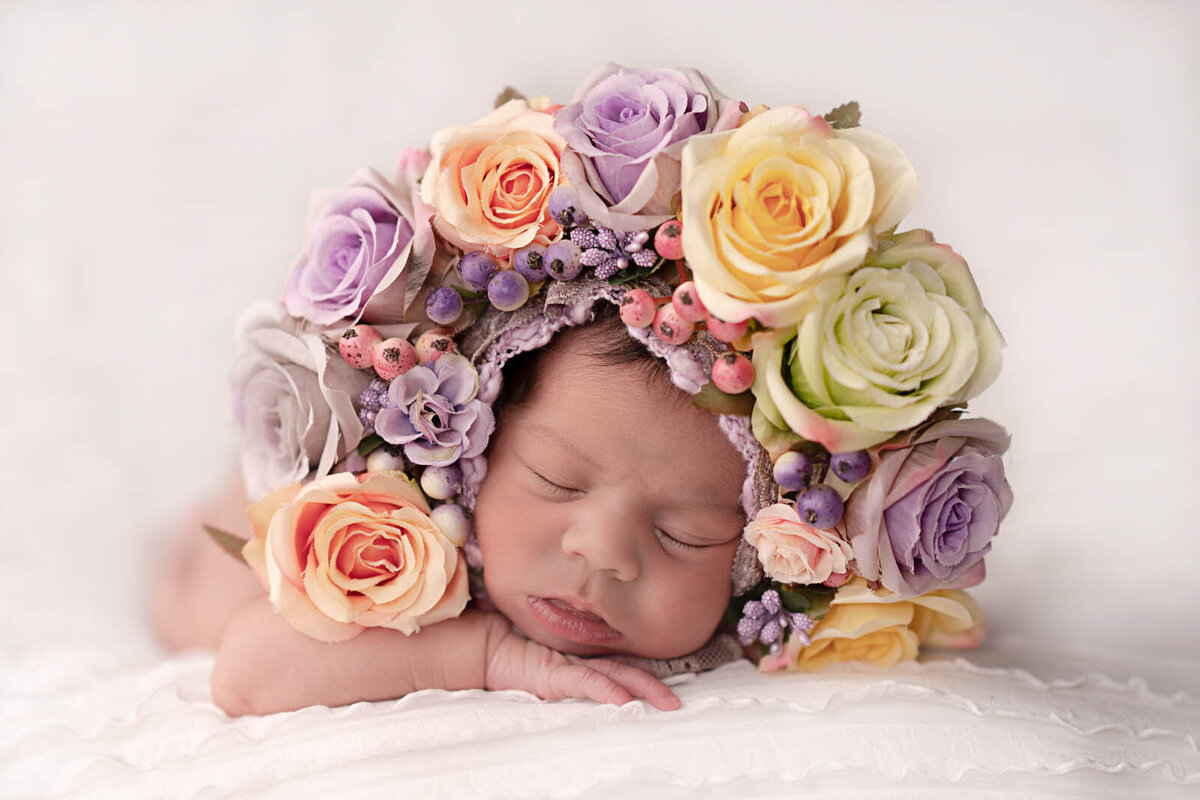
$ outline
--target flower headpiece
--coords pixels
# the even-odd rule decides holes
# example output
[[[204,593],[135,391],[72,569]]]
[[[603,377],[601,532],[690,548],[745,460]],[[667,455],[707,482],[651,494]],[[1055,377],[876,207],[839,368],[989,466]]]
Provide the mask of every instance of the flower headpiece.
[[[901,149],[883,135],[860,127],[856,103],[817,117],[800,106],[752,107],[726,98],[695,69],[628,69],[611,64],[598,68],[565,106],[507,91],[481,120],[437,131],[428,151],[405,150],[390,178],[364,169],[342,189],[318,198],[280,304],[259,304],[242,319],[234,381],[235,411],[245,430],[243,465],[254,537],[247,543],[213,532],[251,564],[283,615],[308,635],[335,641],[379,625],[407,632],[460,613],[468,600],[467,565],[480,566],[470,523],[506,359],[544,345],[561,329],[590,321],[595,302],[615,302],[630,333],[670,366],[673,381],[709,412],[748,463],[742,502],[748,521],[735,565],[729,624],[744,645],[761,647],[762,668],[816,668],[847,658],[889,663],[914,656],[920,644],[970,646],[983,634],[979,611],[962,589],[983,580],[983,559],[1013,499],[1001,463],[1009,438],[999,425],[962,412],[998,375],[1003,340],[962,257],[924,230],[897,231],[915,199],[915,170]]]

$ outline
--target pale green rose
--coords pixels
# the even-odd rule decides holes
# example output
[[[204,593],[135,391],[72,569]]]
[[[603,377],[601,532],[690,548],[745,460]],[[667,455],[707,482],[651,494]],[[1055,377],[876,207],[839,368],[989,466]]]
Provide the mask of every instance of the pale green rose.
[[[987,311],[965,261],[946,245],[936,244],[925,231],[915,231],[881,242],[881,251],[860,268],[848,274],[827,279],[814,288],[816,302],[796,325],[753,335],[756,377],[753,389],[759,411],[774,427],[788,429],[837,453],[873,446],[924,421],[938,408],[965,402],[991,385],[1000,370],[1003,336]]]

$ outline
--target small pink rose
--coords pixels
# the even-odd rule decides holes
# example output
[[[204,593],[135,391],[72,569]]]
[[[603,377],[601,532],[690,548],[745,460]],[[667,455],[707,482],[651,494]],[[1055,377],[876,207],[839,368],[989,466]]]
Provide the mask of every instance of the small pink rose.
[[[831,532],[812,528],[801,520],[793,506],[781,502],[761,510],[744,529],[744,538],[757,549],[761,563],[769,576],[779,582],[805,584],[823,583],[836,574],[848,573],[851,550],[849,544]]]

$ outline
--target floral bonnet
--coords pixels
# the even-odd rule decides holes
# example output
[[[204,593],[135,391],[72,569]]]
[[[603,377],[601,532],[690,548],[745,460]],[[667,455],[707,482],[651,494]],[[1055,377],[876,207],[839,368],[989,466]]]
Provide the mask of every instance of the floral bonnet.
[[[507,90],[478,121],[440,129],[425,150],[404,150],[390,176],[364,168],[341,189],[314,196],[304,242],[278,302],[253,305],[239,324],[233,405],[244,432],[242,461],[253,537],[247,541],[212,531],[255,570],[290,623],[311,636],[334,642],[378,625],[409,633],[464,610],[481,560],[470,524],[506,360],[547,344],[558,331],[590,321],[599,302],[615,303],[631,336],[668,364],[673,382],[709,412],[747,463],[741,502],[747,522],[735,561],[726,630],[759,656],[761,669],[816,669],[844,659],[889,664],[915,656],[921,646],[969,646],[982,637],[982,617],[964,589],[984,579],[984,558],[1013,499],[1001,462],[1009,437],[998,424],[964,413],[967,404],[999,375],[1003,339],[963,258],[924,229],[898,230],[916,200],[915,169],[897,143],[861,125],[853,102],[820,117],[799,106],[754,106],[726,97],[695,69],[633,69],[607,63],[593,72],[565,106]]]

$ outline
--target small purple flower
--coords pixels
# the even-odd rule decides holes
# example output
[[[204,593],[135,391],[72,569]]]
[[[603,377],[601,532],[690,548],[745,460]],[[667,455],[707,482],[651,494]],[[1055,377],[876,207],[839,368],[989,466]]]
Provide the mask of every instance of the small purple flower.
[[[483,454],[495,425],[492,409],[476,398],[479,376],[466,358],[448,352],[431,364],[420,365],[397,377],[391,384],[385,406],[377,413],[374,430],[387,442],[403,446],[405,457],[413,464],[439,466],[449,465],[461,458],[469,458]]]
[[[649,232],[644,230],[626,232],[614,230],[603,226],[599,226],[594,230],[579,228],[572,229],[569,234],[571,240],[584,251],[580,260],[584,266],[593,268],[596,278],[606,280],[618,272],[633,266],[644,268],[652,267],[658,260],[658,254],[651,248],[644,247],[649,240]]]
[[[743,607],[743,615],[737,626],[739,641],[745,646],[758,641],[769,647],[772,656],[778,656],[784,643],[786,631],[791,630],[791,636],[798,639],[805,646],[811,644],[809,634],[815,623],[807,614],[789,612],[783,609],[780,596],[775,589],[765,591],[760,601],[750,601]]]

